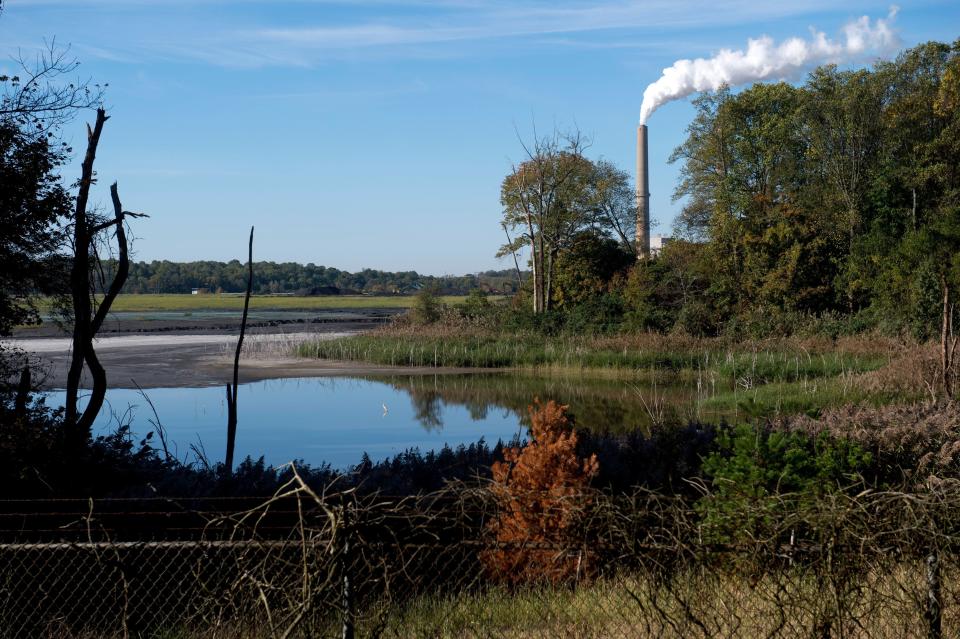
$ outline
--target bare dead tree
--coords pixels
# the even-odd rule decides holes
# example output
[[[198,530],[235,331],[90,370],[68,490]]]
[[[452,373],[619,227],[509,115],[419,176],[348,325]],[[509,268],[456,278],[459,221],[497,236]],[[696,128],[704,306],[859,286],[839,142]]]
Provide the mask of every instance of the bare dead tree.
[[[509,251],[513,258],[517,278],[518,286],[517,291],[520,292],[523,286],[522,275],[514,243],[510,236],[507,224],[504,221],[501,225],[505,233],[507,239],[507,243],[504,248]]]
[[[72,76],[81,64],[70,53],[69,47],[60,47],[53,39],[47,46],[32,57],[19,52],[13,59],[13,64],[17,71],[11,74],[0,74],[0,121],[14,121],[17,125],[38,135],[45,135],[67,121],[79,110],[91,108],[101,104],[106,84],[101,85],[79,77],[69,80],[64,76]]]
[[[114,216],[112,220],[102,220],[88,210],[89,192],[94,180],[94,162],[103,127],[109,116],[100,107],[94,126],[88,128],[88,145],[82,165],[73,224],[73,245],[74,253],[70,276],[70,287],[73,310],[73,332],[71,365],[68,373],[65,406],[66,423],[74,442],[83,441],[90,434],[93,423],[103,404],[107,388],[106,373],[95,352],[93,341],[126,279],[129,271],[128,241],[125,228],[126,219],[146,216],[122,210],[116,182],[110,187]],[[118,252],[117,264],[111,280],[98,304],[95,285],[91,282],[97,237],[110,229],[114,231]],[[80,382],[85,364],[90,371],[92,386],[89,401],[81,414],[78,410],[77,403]]]
[[[239,362],[244,338],[253,281],[253,267],[252,254],[254,227],[251,227],[248,250],[248,278],[240,329],[240,333],[235,352],[233,371],[233,379],[232,386],[229,382],[226,387],[228,413],[227,434],[227,442],[225,460],[225,473],[232,473],[234,458],[235,443],[237,424],[237,399],[239,368]]]

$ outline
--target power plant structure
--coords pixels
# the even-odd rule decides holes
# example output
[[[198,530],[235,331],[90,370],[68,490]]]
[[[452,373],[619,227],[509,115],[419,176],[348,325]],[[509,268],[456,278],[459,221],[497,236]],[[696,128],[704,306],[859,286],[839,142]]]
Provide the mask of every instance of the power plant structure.
[[[636,193],[637,213],[636,236],[636,250],[638,260],[650,257],[650,248],[649,181],[648,158],[647,125],[641,124],[637,130],[637,160]]]

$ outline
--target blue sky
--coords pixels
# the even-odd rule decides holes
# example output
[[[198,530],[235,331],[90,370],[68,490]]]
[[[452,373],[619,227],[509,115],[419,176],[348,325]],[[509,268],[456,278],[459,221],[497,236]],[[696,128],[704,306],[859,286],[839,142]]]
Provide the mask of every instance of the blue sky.
[[[513,162],[524,158],[517,136],[529,138],[534,130],[577,127],[593,140],[588,155],[606,158],[632,172],[636,124],[644,89],[678,58],[708,57],[721,48],[743,48],[750,37],[807,37],[812,26],[835,37],[844,24],[863,15],[881,19],[889,13],[890,2],[783,1],[601,0],[438,0],[8,0],[0,21],[0,54],[31,51],[54,37],[81,61],[81,76],[109,84],[106,102],[112,116],[105,129],[98,158],[99,202],[108,202],[107,183],[117,179],[125,207],[152,215],[136,222],[137,259],[243,259],[249,225],[256,225],[255,259],[308,262],[352,270],[365,267],[439,274],[511,267],[493,256],[501,242],[499,184]],[[665,235],[680,204],[670,201],[679,168],[666,162],[693,114],[687,99],[666,104],[650,118],[651,212]],[[894,24],[903,47],[929,40],[952,41],[960,36],[960,4],[954,0],[902,2]],[[64,133],[80,149],[84,143],[80,119]],[[13,68],[4,58],[0,71]]]

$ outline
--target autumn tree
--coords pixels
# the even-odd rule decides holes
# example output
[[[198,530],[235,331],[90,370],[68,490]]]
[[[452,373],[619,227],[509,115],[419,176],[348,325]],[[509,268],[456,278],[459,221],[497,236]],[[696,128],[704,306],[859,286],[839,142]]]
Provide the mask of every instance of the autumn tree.
[[[481,558],[493,576],[513,584],[542,580],[558,583],[579,578],[588,572],[589,557],[582,547],[576,549],[578,528],[589,499],[585,494],[592,478],[596,476],[599,468],[595,454],[585,459],[577,454],[578,438],[566,414],[567,407],[550,401],[544,405],[538,401],[530,407],[531,427],[531,441],[521,448],[507,448],[504,452],[504,461],[493,463],[491,488],[500,509],[500,515],[489,523],[489,529],[502,548],[483,552]]]
[[[557,267],[564,254],[574,248],[587,230],[591,230],[618,243],[623,251],[635,253],[632,239],[635,234],[636,216],[635,196],[628,174],[606,160],[592,161],[584,155],[586,145],[579,133],[561,135],[556,132],[549,136],[535,138],[532,144],[524,146],[526,160],[514,166],[501,185],[502,224],[509,240],[498,252],[498,256],[514,255],[522,249],[529,249],[532,275],[533,311],[539,313],[550,310],[556,301]]]

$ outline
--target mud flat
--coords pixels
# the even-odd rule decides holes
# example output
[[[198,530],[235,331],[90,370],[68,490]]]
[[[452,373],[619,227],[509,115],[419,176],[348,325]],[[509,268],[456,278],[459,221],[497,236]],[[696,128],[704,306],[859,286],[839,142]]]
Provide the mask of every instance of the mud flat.
[[[183,334],[237,334],[239,327],[239,311],[208,310],[204,311],[125,311],[109,313],[100,332],[100,336],[133,335],[160,333]],[[354,332],[369,329],[386,322],[397,313],[405,312],[403,308],[384,307],[380,308],[337,309],[306,311],[250,310],[247,326],[248,332],[324,332],[339,331]],[[67,332],[51,318],[38,327],[17,328],[14,337],[19,340],[69,336]]]
[[[104,330],[95,343],[99,358],[106,370],[111,388],[197,387],[224,384],[232,379],[232,363],[238,330],[237,321],[228,322],[228,317],[196,318],[189,317],[181,319],[145,319],[115,318],[115,330]],[[396,309],[360,309],[289,317],[279,316],[256,319],[249,324],[240,371],[240,382],[248,382],[275,378],[413,373],[418,369],[296,358],[291,356],[294,347],[304,340],[333,339],[369,330],[394,314]],[[40,386],[46,389],[64,388],[70,363],[71,340],[57,327],[18,330],[13,339],[3,340],[3,347],[21,350],[38,365]]]

